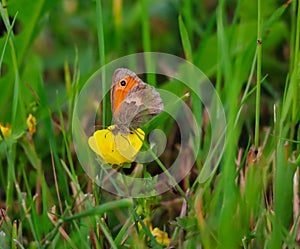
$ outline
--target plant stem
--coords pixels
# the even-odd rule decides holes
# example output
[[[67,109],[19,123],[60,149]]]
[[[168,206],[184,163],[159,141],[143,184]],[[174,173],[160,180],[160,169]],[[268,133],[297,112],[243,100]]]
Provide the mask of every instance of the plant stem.
[[[12,112],[11,121],[12,129],[16,128],[14,126],[16,118],[17,112],[19,93],[19,70],[18,66],[17,55],[14,42],[14,36],[13,32],[10,33],[11,26],[7,9],[7,5],[6,0],[2,0],[2,6],[0,2],[1,14],[4,23],[7,30],[10,35],[9,39],[9,43],[11,51],[11,57],[14,71],[15,75],[15,81],[13,97],[12,106]]]
[[[256,102],[256,106],[255,125],[255,148],[258,148],[259,144],[259,134],[260,114],[260,103],[261,83],[261,75],[262,47],[262,35],[261,8],[261,0],[258,0],[258,4],[257,31],[257,79]]]
[[[300,0],[298,0],[298,9],[296,13],[297,13],[297,20],[295,29],[296,35],[295,33],[294,53],[294,59],[292,71],[291,83],[293,86],[293,101],[292,120],[294,126],[297,121],[297,114],[299,106],[298,91],[298,86],[299,66],[299,52],[300,28]]]
[[[104,66],[105,62],[105,43],[104,39],[103,20],[102,9],[101,0],[96,0],[96,8],[97,26],[98,46],[99,51],[100,67]],[[106,118],[107,102],[105,97],[104,97],[107,91],[106,86],[105,74],[105,70],[103,70],[101,77],[102,82],[101,87],[102,85],[102,125],[105,126],[106,124]]]
[[[151,38],[150,27],[148,9],[149,11],[148,5],[148,1],[144,0],[141,1],[143,14],[141,15],[142,19],[142,37],[144,52],[151,52]],[[145,58],[146,72],[153,72],[155,68],[155,62],[152,61],[150,56],[146,53]],[[154,74],[148,74],[147,77],[147,82],[154,86],[156,86],[156,75]]]

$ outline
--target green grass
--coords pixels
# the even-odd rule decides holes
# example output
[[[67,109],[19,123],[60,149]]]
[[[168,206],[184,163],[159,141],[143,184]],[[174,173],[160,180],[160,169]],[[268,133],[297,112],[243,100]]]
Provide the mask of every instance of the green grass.
[[[153,232],[156,227],[168,233],[173,248],[298,248],[300,239],[299,220],[300,111],[298,107],[300,98],[299,84],[300,66],[300,0],[283,3],[274,0],[260,1],[220,1],[214,5],[206,1],[119,1],[40,0],[34,1],[16,0],[2,1],[0,5],[1,22],[0,43],[0,68],[1,106],[0,123],[11,125],[11,133],[6,137],[1,129],[0,157],[0,248],[161,248],[165,247]],[[214,85],[224,107],[227,122],[225,146],[223,156],[216,161],[211,175],[207,174],[207,167],[202,171],[210,146],[212,129],[210,123],[217,117],[208,117],[204,107],[191,89],[177,81],[152,74],[146,76],[145,81],[158,88],[166,89],[176,95],[189,105],[202,134],[198,154],[194,155],[192,149],[188,148],[184,164],[191,158],[197,158],[194,167],[185,179],[176,186],[172,175],[168,174],[168,178],[175,188],[159,196],[133,198],[116,196],[102,189],[89,178],[76,157],[72,135],[72,116],[78,94],[91,75],[104,65],[127,54],[152,51],[170,53],[184,58],[198,67],[206,74]],[[129,173],[124,169],[124,174],[141,175],[155,180],[154,175],[167,169],[176,156],[181,142],[177,138],[180,134],[173,121],[162,115],[152,122],[165,132],[169,144],[159,159]],[[110,98],[106,96],[102,103],[98,126],[103,127],[110,125]],[[33,137],[29,135],[26,120],[30,113],[37,117],[37,130]],[[146,56],[144,63],[148,70],[153,70],[157,62]],[[111,82],[106,74],[102,74],[102,82]],[[190,136],[189,144],[199,144]],[[103,83],[102,93],[107,90]]]

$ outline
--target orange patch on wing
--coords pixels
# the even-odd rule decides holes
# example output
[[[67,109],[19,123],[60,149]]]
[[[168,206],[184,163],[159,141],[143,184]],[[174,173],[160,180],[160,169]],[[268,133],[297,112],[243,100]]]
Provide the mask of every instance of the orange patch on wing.
[[[118,83],[117,83],[114,90],[113,95],[112,97],[114,98],[113,103],[113,114],[115,115],[119,113],[119,109],[124,100],[128,93],[135,85],[139,84],[139,80],[138,82],[135,78],[129,77],[125,78],[124,80],[127,82],[125,87],[121,86],[119,81]]]

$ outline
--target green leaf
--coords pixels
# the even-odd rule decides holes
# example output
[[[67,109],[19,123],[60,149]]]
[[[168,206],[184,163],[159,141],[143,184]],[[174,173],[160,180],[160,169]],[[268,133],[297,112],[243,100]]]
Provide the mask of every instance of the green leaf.
[[[90,209],[74,215],[63,218],[66,221],[70,221],[75,219],[82,218],[90,216],[101,215],[105,213],[106,212],[111,211],[117,209],[128,208],[132,207],[133,203],[134,202],[130,199],[121,199],[123,200],[119,200],[105,203],[99,206],[94,207]]]
[[[181,39],[182,44],[186,60],[190,61],[191,62],[193,61],[192,57],[192,53],[191,44],[189,40],[188,33],[186,28],[182,19],[182,17],[180,14],[179,19],[179,28]]]
[[[29,48],[33,43],[34,38],[36,37],[41,27],[40,25],[43,15],[53,7],[59,0],[50,1],[42,0],[31,1],[23,0],[12,0],[8,2],[7,9],[10,17],[14,16],[18,13],[14,30],[19,31],[14,34],[10,34],[14,36],[13,43],[17,61],[17,65],[20,72],[20,81],[22,84],[22,69],[25,64],[26,54],[30,50]],[[2,62],[7,68],[7,73],[0,78],[0,85],[1,91],[0,106],[2,109],[1,117],[7,120],[11,114],[11,108],[3,108],[3,106],[11,106],[11,99],[14,87],[14,84],[10,84],[15,81],[15,72],[13,69],[13,63],[11,53],[12,53],[11,49],[6,49]],[[0,51],[3,51],[6,43],[8,34],[6,34],[0,38]],[[20,92],[18,95],[16,101],[20,101]],[[25,120],[25,117],[19,116],[17,112],[16,116]],[[20,108],[19,104],[17,108]]]

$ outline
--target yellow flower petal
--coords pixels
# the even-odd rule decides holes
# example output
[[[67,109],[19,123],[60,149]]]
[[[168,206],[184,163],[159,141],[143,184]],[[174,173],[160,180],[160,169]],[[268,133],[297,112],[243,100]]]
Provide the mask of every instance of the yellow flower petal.
[[[29,131],[30,136],[32,136],[36,131],[36,118],[31,114],[29,114],[27,119],[26,121]]]
[[[161,230],[157,227],[156,226],[153,230],[152,223],[146,218],[144,218],[143,221],[145,225],[146,225],[153,236],[154,236],[158,243],[162,245],[163,246],[168,246],[170,244],[171,240],[168,236],[168,233]],[[143,229],[142,225],[138,222],[138,227],[140,231],[143,231]]]
[[[102,157],[104,161],[112,165],[117,164],[115,165],[120,165],[127,162],[132,162],[135,158],[138,152],[142,146],[145,135],[144,131],[139,128],[134,131],[133,134],[123,135],[119,133],[115,135],[112,131],[115,126],[111,126],[106,129],[96,131],[88,140],[89,146],[94,152]]]
[[[146,226],[147,228],[148,226],[149,231],[152,233],[153,228],[151,223],[150,222],[146,217],[145,219],[144,217],[143,222]],[[138,222],[138,226],[139,230],[143,230],[143,228],[140,222]]]
[[[171,240],[168,236],[169,235],[165,232],[161,230],[157,227],[155,227],[151,232],[152,234],[156,239],[158,243],[164,246],[168,246],[170,244]]]
[[[11,125],[7,124],[5,125],[7,126],[2,125],[2,123],[0,123],[0,126],[1,132],[3,136],[4,138],[5,136],[5,138],[9,136],[11,132]],[[0,141],[2,140],[2,136],[0,136]]]

